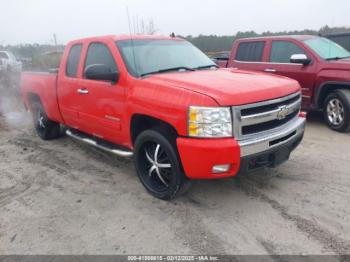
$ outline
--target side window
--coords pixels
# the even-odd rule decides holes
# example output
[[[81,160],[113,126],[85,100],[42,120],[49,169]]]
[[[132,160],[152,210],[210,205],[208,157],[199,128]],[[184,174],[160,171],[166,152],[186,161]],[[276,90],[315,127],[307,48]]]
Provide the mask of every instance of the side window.
[[[270,55],[270,62],[281,63],[290,63],[290,59],[293,54],[306,54],[304,50],[295,44],[291,42],[287,41],[273,41],[272,44]]]
[[[76,44],[71,47],[67,60],[66,71],[66,75],[69,77],[76,77],[81,53],[82,49],[82,45],[80,44]]]
[[[105,44],[99,43],[93,43],[89,46],[86,58],[84,72],[89,65],[99,64],[103,64],[109,67],[112,73],[118,71],[117,68],[115,61],[109,49]]]
[[[265,45],[265,41],[256,41],[254,42],[246,42],[240,43],[237,50],[236,57],[235,59],[238,61],[260,62],[262,61],[262,59]]]

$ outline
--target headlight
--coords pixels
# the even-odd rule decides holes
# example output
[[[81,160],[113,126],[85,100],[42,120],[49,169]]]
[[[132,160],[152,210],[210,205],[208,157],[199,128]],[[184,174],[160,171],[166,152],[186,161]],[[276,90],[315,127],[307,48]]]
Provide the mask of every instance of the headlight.
[[[189,136],[194,137],[232,137],[232,122],[231,111],[229,107],[204,107],[192,106],[189,108],[188,125],[188,130]]]

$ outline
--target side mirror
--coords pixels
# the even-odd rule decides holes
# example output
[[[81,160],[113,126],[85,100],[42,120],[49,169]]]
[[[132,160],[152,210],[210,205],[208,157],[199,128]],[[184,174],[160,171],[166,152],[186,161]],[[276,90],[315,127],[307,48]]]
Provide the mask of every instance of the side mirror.
[[[307,65],[309,65],[311,63],[311,59],[309,58],[304,54],[295,54],[291,56],[290,61],[292,63]]]
[[[228,61],[229,59],[229,57],[217,57],[213,59],[216,59],[214,60],[221,61]]]
[[[107,65],[101,64],[94,64],[89,66],[85,69],[84,74],[87,79],[93,80],[108,81],[114,83],[118,82],[119,78],[119,72],[115,71],[114,73]]]
[[[225,57],[227,56],[223,57],[222,56],[220,57],[215,57],[211,59],[214,63],[220,67],[227,67],[227,64],[229,60],[229,57]]]

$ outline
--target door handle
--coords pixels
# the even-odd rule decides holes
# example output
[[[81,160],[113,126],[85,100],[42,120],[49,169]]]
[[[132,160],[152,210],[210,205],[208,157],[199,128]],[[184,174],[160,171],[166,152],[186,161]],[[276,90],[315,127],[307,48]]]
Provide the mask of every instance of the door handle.
[[[84,88],[79,88],[81,89],[77,89],[77,92],[80,94],[87,94],[90,92],[88,90]]]
[[[263,70],[266,72],[273,72],[271,73],[277,72],[277,70],[272,68],[268,68]]]

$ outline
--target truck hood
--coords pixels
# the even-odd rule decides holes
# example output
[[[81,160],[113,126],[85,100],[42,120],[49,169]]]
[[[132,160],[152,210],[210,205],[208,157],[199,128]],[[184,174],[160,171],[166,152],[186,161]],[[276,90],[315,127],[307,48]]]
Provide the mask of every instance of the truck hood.
[[[269,74],[232,69],[219,69],[215,70],[200,70],[192,72],[176,72],[153,75],[148,77],[147,81],[161,83],[165,85],[168,84],[201,93],[211,97],[220,105],[226,106],[229,105],[240,105],[258,102],[286,96],[300,90],[300,87],[297,81],[284,77]]]

